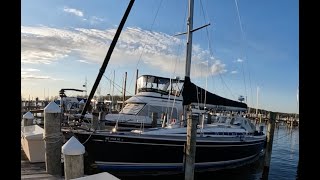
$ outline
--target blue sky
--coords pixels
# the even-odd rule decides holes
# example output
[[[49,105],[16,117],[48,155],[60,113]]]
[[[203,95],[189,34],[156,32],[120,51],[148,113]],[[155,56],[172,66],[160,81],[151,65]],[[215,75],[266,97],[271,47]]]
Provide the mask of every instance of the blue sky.
[[[193,52],[191,71],[191,80],[198,85],[221,96],[235,100],[241,95],[247,97],[247,104],[252,107],[256,107],[258,98],[258,108],[279,112],[294,113],[298,112],[297,91],[299,80],[299,29],[298,0],[265,1],[237,0],[195,0],[194,15],[194,28],[210,23],[211,25],[193,33]],[[23,0],[21,8],[21,93],[25,99],[38,97],[42,100],[46,97],[57,96],[60,89],[65,88],[74,88],[83,89],[83,85],[87,79],[89,93],[95,80],[117,27],[130,0],[119,0],[115,1],[107,0],[84,1],[74,0],[65,1],[33,0]],[[118,86],[122,87],[124,72],[128,72],[127,87],[128,95],[134,93],[135,73],[139,68],[139,75],[150,74],[167,77],[184,76],[185,46],[186,39],[185,35],[173,36],[186,30],[187,0],[136,0],[128,18],[98,89],[95,95],[105,95],[111,92],[110,80],[115,72],[115,81]],[[120,94],[120,87],[115,87],[114,94]],[[73,92],[67,95],[75,95]]]

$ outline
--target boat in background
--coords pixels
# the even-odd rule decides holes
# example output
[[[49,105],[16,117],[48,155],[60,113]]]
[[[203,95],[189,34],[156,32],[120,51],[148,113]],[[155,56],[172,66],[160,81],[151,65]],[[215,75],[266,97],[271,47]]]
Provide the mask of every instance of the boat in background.
[[[109,126],[141,128],[142,127],[146,128],[163,126],[166,123],[174,122],[179,123],[183,123],[183,97],[182,92],[184,80],[182,80],[178,77],[173,79],[169,78],[151,75],[142,75],[137,80],[137,94],[126,100],[124,108],[117,114],[107,114],[102,122]],[[198,102],[192,105],[191,108],[193,113],[204,114],[211,112],[227,111],[232,112],[243,112],[247,110],[247,106],[245,103],[239,102],[222,97],[212,93],[200,87],[195,86],[196,92],[187,95],[192,102]],[[153,116],[154,112],[156,117],[155,123],[153,125]]]

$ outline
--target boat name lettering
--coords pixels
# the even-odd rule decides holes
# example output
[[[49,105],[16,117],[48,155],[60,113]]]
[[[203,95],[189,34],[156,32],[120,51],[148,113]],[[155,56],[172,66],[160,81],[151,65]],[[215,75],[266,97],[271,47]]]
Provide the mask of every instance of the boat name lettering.
[[[106,136],[105,141],[123,141],[121,138],[117,137],[107,137]]]

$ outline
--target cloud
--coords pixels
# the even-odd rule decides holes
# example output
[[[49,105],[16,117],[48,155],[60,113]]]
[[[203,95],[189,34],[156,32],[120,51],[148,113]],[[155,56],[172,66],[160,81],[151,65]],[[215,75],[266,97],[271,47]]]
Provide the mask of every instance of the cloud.
[[[104,22],[104,19],[96,16],[86,17],[84,17],[84,13],[82,11],[72,8],[64,7],[63,11],[70,14],[80,17],[82,17],[82,20],[91,24],[91,25],[96,24],[100,24],[98,23]]]
[[[77,61],[85,63],[96,63],[101,64],[105,57],[117,28],[102,30],[96,29],[74,28],[63,29],[47,27],[43,26],[39,27],[27,26],[21,26],[21,62],[25,64],[50,64],[67,57],[72,57],[82,59]],[[175,72],[178,76],[184,74],[185,68],[185,41],[164,33],[144,30],[136,27],[127,27],[122,32],[111,57],[109,64],[124,66],[131,64],[135,66],[141,57],[140,66],[144,64],[167,73]],[[215,60],[210,54],[209,51],[202,49],[198,44],[193,45],[191,76],[197,77],[217,74],[226,72],[224,64],[219,60]],[[207,64],[199,63],[204,61],[209,61],[210,66],[208,69]]]
[[[230,72],[231,74],[235,74],[239,72],[235,70]]]
[[[21,79],[24,80],[63,80],[61,79],[56,79],[49,76],[36,75],[27,73],[26,72],[22,72],[21,75]]]
[[[26,79],[32,80],[35,79],[52,79],[50,77],[46,76],[42,76],[28,75],[24,74],[26,75],[21,76],[21,79],[27,80]]]
[[[27,68],[22,68],[21,71],[21,79],[24,80],[62,80],[60,79],[51,78],[50,76],[38,75],[38,73],[36,73],[41,71],[39,69]]]
[[[92,25],[98,24],[105,21],[103,18],[100,18],[96,16],[92,16],[87,18],[82,18],[83,21],[87,22]]]
[[[216,60],[211,67],[211,72],[213,75],[220,74],[227,72],[227,70],[225,68],[226,65],[222,63],[221,62],[220,60]]]
[[[41,71],[39,69],[27,68],[23,68],[22,67],[21,72],[30,72]]]
[[[91,62],[84,60],[76,60],[82,63],[89,64],[93,64]]]
[[[95,17],[97,16],[93,16],[89,18],[91,19],[89,20],[91,24],[97,24],[102,22],[105,20],[103,18]]]
[[[239,58],[235,61],[238,62],[243,62],[243,60]]]
[[[64,7],[63,11],[64,9],[64,13],[65,12],[75,15],[81,17],[85,16],[84,15],[82,11],[72,8]]]

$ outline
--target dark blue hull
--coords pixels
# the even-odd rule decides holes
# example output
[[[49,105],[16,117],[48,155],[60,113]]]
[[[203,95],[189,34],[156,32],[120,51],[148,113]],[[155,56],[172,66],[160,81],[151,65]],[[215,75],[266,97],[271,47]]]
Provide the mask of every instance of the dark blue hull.
[[[99,169],[103,171],[113,172],[134,173],[140,172],[144,173],[163,172],[183,172],[184,152],[184,145],[186,141],[186,137],[168,137],[164,138],[160,136],[133,135],[129,135],[126,133],[120,134],[100,133],[93,133],[90,137],[90,133],[80,133],[74,132],[81,143],[87,141],[84,145],[88,156],[93,164]],[[264,138],[253,138],[249,140],[241,140],[237,137],[232,138],[231,140],[225,141],[222,138],[212,141],[212,137],[208,138],[202,137],[197,139],[195,166],[195,170],[198,171],[213,169],[218,169],[240,165],[257,157],[260,153],[264,146],[265,140]]]

